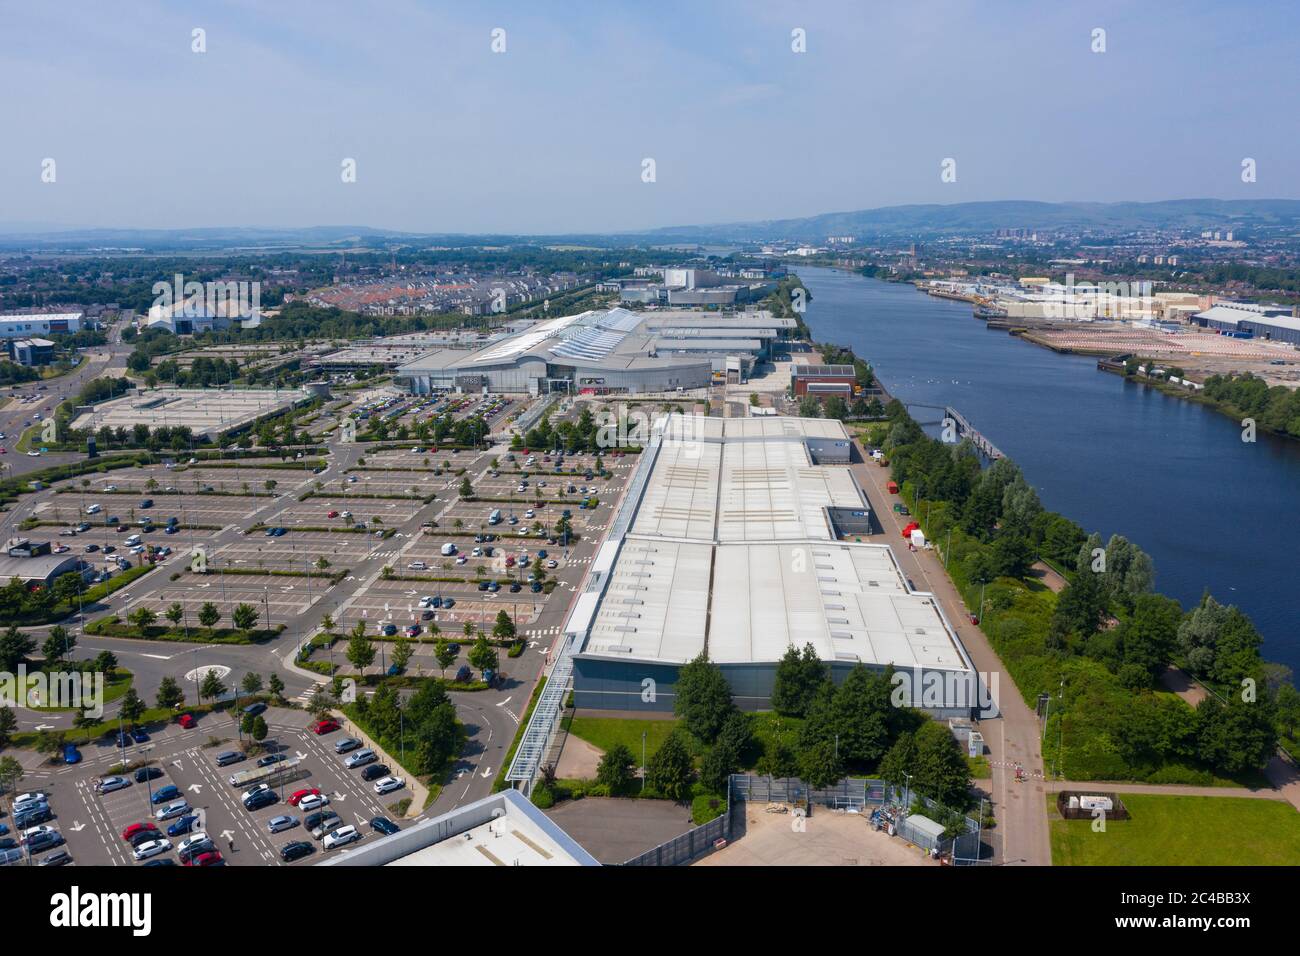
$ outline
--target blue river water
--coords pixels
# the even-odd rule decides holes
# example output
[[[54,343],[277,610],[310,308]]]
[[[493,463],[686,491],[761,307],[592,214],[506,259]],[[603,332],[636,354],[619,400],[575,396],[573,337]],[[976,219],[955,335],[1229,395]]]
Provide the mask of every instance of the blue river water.
[[[887,390],[903,402],[954,407],[1020,467],[1047,507],[1104,536],[1119,532],[1152,555],[1157,571],[1156,588],[1190,607],[1207,587],[1222,603],[1235,604],[1250,616],[1264,638],[1263,656],[1300,672],[1300,572],[1295,549],[1300,526],[1300,442],[1260,434],[1256,443],[1244,443],[1238,423],[1217,412],[1096,369],[1096,358],[1060,355],[984,326],[965,303],[933,298],[906,284],[888,283],[836,270],[800,266],[797,271],[812,295],[805,318],[816,341],[848,346],[871,364]],[[916,407],[917,421],[937,420],[943,413]]]

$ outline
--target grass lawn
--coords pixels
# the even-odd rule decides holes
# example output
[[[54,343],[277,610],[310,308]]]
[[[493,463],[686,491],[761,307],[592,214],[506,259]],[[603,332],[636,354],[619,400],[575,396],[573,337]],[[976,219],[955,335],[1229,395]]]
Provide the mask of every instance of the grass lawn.
[[[108,704],[120,699],[131,688],[133,681],[133,673],[127,669],[118,667],[105,677],[104,690],[102,704]],[[52,707],[44,706],[30,708],[35,711],[48,712],[62,712],[77,709],[69,707]]]
[[[1125,821],[1107,821],[1104,833],[1093,833],[1091,820],[1063,821],[1056,812],[1054,796],[1047,798],[1054,865],[1293,865],[1300,857],[1300,814],[1289,803],[1264,799],[1124,794],[1120,795],[1132,818]]]
[[[605,752],[617,744],[625,744],[639,763],[642,753],[642,733],[646,733],[645,756],[648,761],[656,752],[677,724],[677,720],[653,720],[583,717],[574,716],[569,727],[571,733]]]

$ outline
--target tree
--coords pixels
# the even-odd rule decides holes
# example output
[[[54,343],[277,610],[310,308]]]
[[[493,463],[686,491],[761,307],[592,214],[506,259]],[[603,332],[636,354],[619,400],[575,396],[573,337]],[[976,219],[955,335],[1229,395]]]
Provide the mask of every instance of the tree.
[[[916,769],[912,785],[916,791],[947,806],[960,809],[968,805],[971,780],[968,766],[956,740],[946,726],[934,721],[926,721],[915,734],[916,751],[915,764]]]
[[[364,622],[359,621],[350,636],[346,654],[348,661],[360,672],[373,664],[377,653],[373,644],[366,635]]]
[[[1248,618],[1235,606],[1223,606],[1206,594],[1200,605],[1179,625],[1177,636],[1179,650],[1193,674],[1219,684],[1237,684],[1243,677],[1254,676],[1258,666],[1258,650],[1263,640]]]
[[[282,701],[285,684],[278,674],[272,672],[268,682],[268,690],[272,697],[277,701]]]
[[[827,672],[811,643],[805,645],[802,653],[791,644],[776,667],[774,688],[771,699],[773,709],[781,715],[804,717],[817,690],[827,679]]]
[[[656,792],[671,800],[681,802],[688,795],[694,772],[692,760],[681,731],[676,727],[650,759],[646,775],[647,785]]]
[[[731,689],[720,669],[708,660],[707,653],[702,651],[696,658],[680,669],[675,689],[674,712],[681,717],[684,728],[699,740],[710,744],[715,740],[724,723],[734,710],[731,698]]]
[[[155,623],[157,616],[151,609],[145,606],[141,606],[128,615],[128,621],[143,631]]]
[[[733,711],[724,724],[713,745],[703,759],[701,767],[701,782],[710,791],[721,794],[726,792],[729,775],[739,771],[743,765],[745,753],[753,747],[753,738],[749,718],[737,711]]]
[[[400,636],[394,643],[391,653],[393,663],[399,673],[404,672],[413,654],[413,647],[410,641],[404,636]]]
[[[115,655],[111,651],[105,650],[99,653],[94,659],[93,664],[93,669],[100,672],[107,674],[115,670],[118,665],[118,661]]]
[[[263,716],[259,714],[253,719],[250,734],[255,741],[260,742],[266,739],[269,731],[268,725]]]
[[[467,500],[472,498],[473,492],[471,481],[468,476],[464,476],[461,481],[458,489],[458,493],[461,498]]]
[[[493,629],[493,637],[499,640],[513,640],[516,635],[516,627],[508,612],[503,609],[498,612]]]
[[[184,617],[184,606],[178,602],[173,602],[164,613],[164,615],[172,625],[180,625]]]
[[[200,699],[218,699],[226,694],[228,689],[219,677],[216,670],[208,670],[200,685],[199,692]]]
[[[799,776],[812,788],[824,788],[840,780],[845,773],[841,758],[836,754],[834,741],[822,740],[802,749],[798,757]]]
[[[632,779],[636,765],[634,756],[626,745],[619,743],[612,746],[601,758],[598,765],[596,777],[597,781],[608,788],[611,795],[616,796],[625,791]]]
[[[244,692],[250,696],[260,693],[263,687],[263,680],[260,674],[250,671],[245,674],[241,681],[241,686]]]
[[[134,688],[129,688],[123,696],[120,705],[119,713],[124,720],[133,725],[137,723],[145,712],[146,707]]]
[[[198,616],[200,624],[206,628],[212,629],[221,618],[221,614],[216,605],[211,602],[205,602],[201,607]]]
[[[907,775],[913,773],[916,763],[917,750],[914,735],[906,732],[901,734],[880,762],[877,773],[886,782],[898,787],[903,787],[907,780]]]
[[[165,675],[161,680],[156,695],[157,706],[161,708],[175,708],[184,702],[184,694],[175,678]]]
[[[445,677],[446,668],[450,666],[457,658],[458,653],[445,638],[440,638],[435,642],[434,655],[436,660],[440,668],[441,676]]]
[[[12,741],[12,737],[18,726],[17,719],[11,707],[0,707],[0,750],[9,746]]]
[[[251,631],[256,625],[260,616],[258,610],[252,605],[245,603],[240,603],[232,610],[232,620],[236,628],[246,632]]]
[[[486,636],[480,635],[468,653],[468,660],[471,665],[482,672],[486,681],[488,671],[497,671],[499,667],[499,654],[488,642]]]
[[[66,660],[76,642],[76,638],[72,635],[63,626],[56,626],[51,629],[47,638],[42,647],[42,654],[47,664],[52,662]]]
[[[10,626],[0,637],[0,669],[13,673],[17,672],[19,666],[35,649],[35,639],[29,635],[21,631],[15,626]]]
[[[8,790],[17,791],[18,784],[25,774],[24,768],[15,758],[7,756],[0,759],[0,795]]]
[[[1271,706],[1263,702],[1247,703],[1234,696],[1225,705],[1212,697],[1204,698],[1196,709],[1195,736],[1198,757],[1225,773],[1233,775],[1263,768],[1277,748],[1277,735]]]

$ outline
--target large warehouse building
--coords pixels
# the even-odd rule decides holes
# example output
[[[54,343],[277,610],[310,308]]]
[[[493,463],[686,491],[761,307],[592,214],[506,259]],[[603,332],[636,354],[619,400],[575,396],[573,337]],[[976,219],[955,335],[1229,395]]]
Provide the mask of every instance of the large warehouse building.
[[[769,709],[777,663],[789,648],[811,644],[839,681],[856,665],[905,670],[922,685],[944,688],[925,708],[940,716],[969,716],[975,693],[973,664],[932,595],[912,589],[888,545],[860,541],[871,529],[868,503],[849,468],[851,441],[842,424],[833,420],[773,417],[728,419],[673,415],[660,421],[643,453],[609,537],[595,556],[585,591],[579,595],[566,626],[572,649],[573,687],[576,707],[626,711],[672,711],[678,670],[702,651],[727,675],[737,705],[748,710]]]
[[[620,307],[549,319],[528,326],[475,351],[448,349],[434,350],[397,368],[396,378],[417,395],[441,389],[536,394],[558,390],[605,394],[630,394],[707,387],[718,377],[727,377],[728,360],[742,381],[756,362],[770,357],[773,342],[792,333],[793,319],[777,319],[765,311],[726,313],[668,311],[635,313]]]

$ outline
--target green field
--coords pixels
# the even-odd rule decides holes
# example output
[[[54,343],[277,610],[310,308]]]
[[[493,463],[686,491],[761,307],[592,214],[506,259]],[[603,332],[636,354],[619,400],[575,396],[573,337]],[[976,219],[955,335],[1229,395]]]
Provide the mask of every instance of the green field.
[[[570,722],[569,732],[605,752],[620,743],[626,745],[639,763],[642,757],[642,733],[646,733],[645,748],[645,757],[647,761],[653,756],[676,725],[676,720],[653,720],[581,717],[575,717]]]
[[[1300,814],[1288,803],[1267,799],[1129,794],[1119,793],[1132,818],[1125,821],[1107,821],[1105,832],[1094,833],[1091,820],[1064,821],[1056,812],[1054,795],[1047,798],[1054,865],[1094,866],[1122,865],[1294,865],[1300,858]]]

